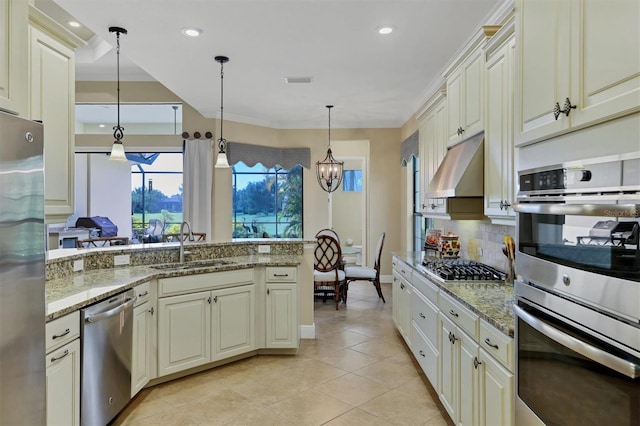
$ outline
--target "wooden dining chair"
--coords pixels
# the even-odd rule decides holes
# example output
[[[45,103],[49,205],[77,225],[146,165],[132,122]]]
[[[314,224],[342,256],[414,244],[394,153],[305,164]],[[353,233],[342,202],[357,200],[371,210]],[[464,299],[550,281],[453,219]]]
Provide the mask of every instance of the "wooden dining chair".
[[[345,269],[346,280],[345,287],[345,294],[347,290],[349,282],[358,280],[369,281],[373,284],[377,291],[379,298],[381,298],[384,304],[386,302],[381,290],[380,279],[380,265],[382,249],[384,244],[385,236],[384,231],[379,238],[376,250],[376,255],[373,268],[360,266],[347,266]]]
[[[341,249],[337,240],[333,237],[329,235],[318,235],[316,241],[316,246],[314,252],[315,259],[314,264],[314,294],[323,296],[325,302],[327,295],[332,293],[335,299],[336,309],[337,311],[342,292],[345,287],[345,271],[340,268],[342,257]]]

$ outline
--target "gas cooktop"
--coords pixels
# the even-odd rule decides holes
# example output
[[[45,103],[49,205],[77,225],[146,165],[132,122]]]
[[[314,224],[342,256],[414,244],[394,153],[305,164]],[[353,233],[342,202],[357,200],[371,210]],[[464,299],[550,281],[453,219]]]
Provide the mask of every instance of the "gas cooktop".
[[[504,273],[492,267],[476,261],[456,259],[424,259],[422,263],[426,270],[446,281],[504,281],[505,277]]]

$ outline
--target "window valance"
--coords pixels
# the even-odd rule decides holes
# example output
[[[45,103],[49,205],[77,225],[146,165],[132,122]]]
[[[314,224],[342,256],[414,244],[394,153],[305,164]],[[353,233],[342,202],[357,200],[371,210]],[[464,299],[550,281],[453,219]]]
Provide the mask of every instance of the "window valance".
[[[413,134],[403,141],[401,147],[401,167],[406,167],[411,160],[411,156],[418,158],[419,154],[419,132],[417,129]]]
[[[310,168],[310,148],[283,148],[249,144],[234,142],[227,143],[227,153],[230,165],[233,165],[241,161],[248,166],[253,166],[259,163],[268,168],[272,168],[278,165],[283,168],[288,170],[299,164],[308,169]]]

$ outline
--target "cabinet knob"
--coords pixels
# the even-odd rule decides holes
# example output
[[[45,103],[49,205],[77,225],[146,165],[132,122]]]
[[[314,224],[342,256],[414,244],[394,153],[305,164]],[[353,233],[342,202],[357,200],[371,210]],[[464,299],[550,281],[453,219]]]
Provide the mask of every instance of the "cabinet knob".
[[[500,209],[503,210],[508,210],[508,208],[512,205],[506,200],[501,200],[500,205]]]
[[[154,315],[154,308],[152,307],[149,311],[150,314],[153,315]]]
[[[210,305],[212,300],[211,298],[211,296],[210,298],[209,296],[207,300]]]
[[[473,364],[475,369],[478,369],[478,366],[483,363],[477,359],[479,358],[475,357],[474,358]]]
[[[432,203],[430,206],[432,210],[434,210],[438,207],[436,205]]]
[[[562,111],[558,102],[556,102],[553,109],[553,114],[556,121],[562,112]]]
[[[566,114],[567,118],[569,116],[571,109],[576,109],[577,106],[576,105],[572,105],[569,98],[567,96],[564,103],[562,112]]]
[[[270,289],[267,289],[267,295],[270,295]]]

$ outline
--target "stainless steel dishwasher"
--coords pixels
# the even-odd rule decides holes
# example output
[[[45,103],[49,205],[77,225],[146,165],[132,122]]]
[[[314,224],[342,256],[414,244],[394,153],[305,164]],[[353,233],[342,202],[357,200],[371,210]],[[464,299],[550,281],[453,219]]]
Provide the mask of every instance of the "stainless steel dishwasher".
[[[132,289],[88,307],[82,310],[82,377],[81,400],[81,424],[88,426],[105,426],[129,402],[131,393],[131,384],[133,309],[136,298]]]

